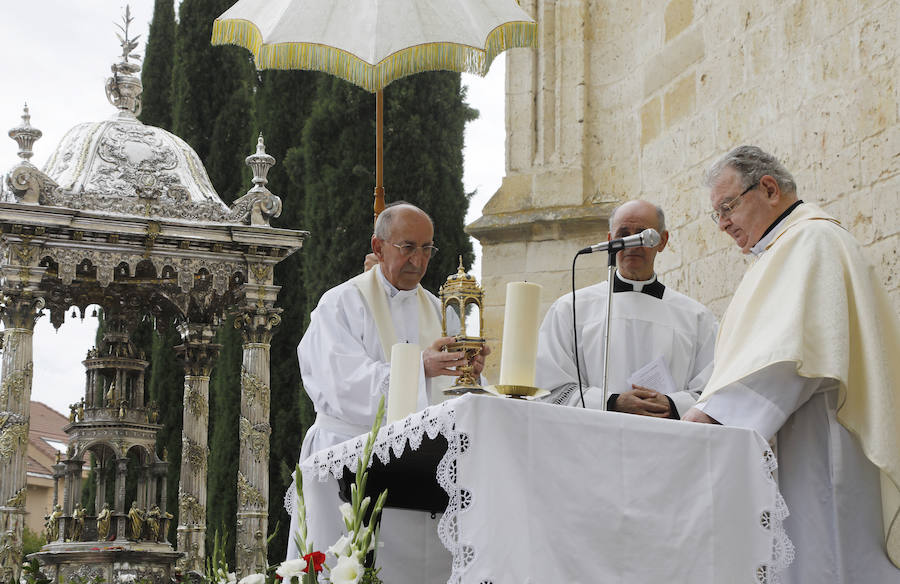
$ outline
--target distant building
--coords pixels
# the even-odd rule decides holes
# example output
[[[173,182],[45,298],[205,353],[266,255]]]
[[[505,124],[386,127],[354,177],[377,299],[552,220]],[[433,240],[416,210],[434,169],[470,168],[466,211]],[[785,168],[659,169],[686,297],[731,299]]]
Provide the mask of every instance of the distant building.
[[[26,510],[25,523],[28,528],[38,533],[44,530],[44,519],[49,513],[53,505],[54,487],[52,466],[56,463],[57,453],[64,457],[69,438],[62,429],[69,423],[67,417],[40,402],[30,401],[30,413],[29,438],[26,463],[27,481]]]

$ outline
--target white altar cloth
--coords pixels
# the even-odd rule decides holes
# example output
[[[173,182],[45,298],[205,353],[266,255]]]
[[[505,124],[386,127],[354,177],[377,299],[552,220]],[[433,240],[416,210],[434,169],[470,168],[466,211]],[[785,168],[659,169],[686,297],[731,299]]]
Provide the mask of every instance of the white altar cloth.
[[[678,582],[772,584],[778,581],[778,572],[792,560],[792,547],[780,524],[787,512],[772,476],[776,463],[767,443],[754,431],[484,396],[468,395],[431,407],[380,429],[374,454],[387,465],[389,449],[399,457],[407,446],[417,449],[424,437],[445,436],[449,446],[438,467],[438,482],[449,494],[449,504],[438,528],[441,540],[454,556],[450,584],[599,584],[670,584]],[[345,466],[354,469],[365,442],[365,435],[316,453],[301,463],[305,470],[316,470],[320,479],[342,476]]]

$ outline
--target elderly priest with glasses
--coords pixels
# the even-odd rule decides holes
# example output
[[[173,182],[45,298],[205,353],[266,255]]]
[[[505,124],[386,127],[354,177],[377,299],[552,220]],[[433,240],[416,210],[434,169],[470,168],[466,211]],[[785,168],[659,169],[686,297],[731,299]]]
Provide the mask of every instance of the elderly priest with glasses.
[[[371,243],[378,265],[324,293],[311,316],[310,324],[297,349],[303,384],[317,411],[316,421],[303,438],[300,461],[316,452],[370,431],[381,396],[388,396],[391,346],[398,342],[416,343],[422,347],[417,409],[443,401],[443,391],[459,375],[455,368],[466,363],[465,353],[440,350],[454,338],[441,336],[440,301],[419,284],[435,251],[433,222],[425,212],[409,203],[391,203],[378,217]],[[437,519],[423,512],[387,508],[383,514],[377,562],[382,580],[394,584],[427,584],[449,580],[452,557],[437,537]],[[303,489],[307,512],[308,536],[317,550],[324,550],[335,543],[344,529],[337,484],[333,479],[323,482],[304,472]],[[296,509],[292,514],[288,560],[299,556],[293,537],[297,527]],[[488,348],[474,359],[475,374],[481,374]]]
[[[794,178],[776,158],[754,146],[739,146],[713,165],[707,176],[714,221],[732,237],[743,253],[756,256],[739,285],[722,320],[716,345],[714,371],[697,405],[686,413],[685,420],[750,428],[774,442],[778,461],[777,480],[791,514],[783,523],[796,548],[795,559],[782,579],[785,583],[876,584],[900,581],[900,491],[900,322],[877,273],[865,257],[860,245],[836,220],[814,204],[799,201]]]

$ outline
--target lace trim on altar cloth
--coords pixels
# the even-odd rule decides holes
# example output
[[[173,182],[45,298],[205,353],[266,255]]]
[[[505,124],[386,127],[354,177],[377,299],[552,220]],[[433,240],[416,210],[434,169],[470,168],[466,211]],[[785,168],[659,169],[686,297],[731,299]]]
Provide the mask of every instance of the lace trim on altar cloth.
[[[457,432],[454,405],[450,400],[411,415],[399,422],[381,428],[375,441],[373,453],[384,464],[389,463],[391,452],[397,458],[403,453],[408,443],[411,450],[418,450],[425,436],[432,440],[441,434],[448,443],[447,451],[438,463],[436,482],[447,492],[449,499],[448,505],[438,524],[438,534],[442,543],[452,554],[453,560],[451,577],[447,584],[460,584],[464,573],[475,558],[476,552],[473,546],[460,541],[459,515],[471,506],[472,492],[463,488],[458,484],[457,459],[468,450],[469,438],[465,433]],[[355,469],[365,446],[366,436],[364,435],[323,452],[314,455],[303,464],[304,470],[313,471],[319,480],[324,480],[329,474],[340,480],[346,468]],[[285,507],[290,513],[295,505],[294,486],[285,497]]]
[[[768,510],[763,510],[760,516],[760,526],[772,533],[772,553],[769,563],[758,566],[756,572],[756,583],[761,584],[781,584],[781,573],[794,561],[794,547],[783,527],[783,521],[790,513],[777,485],[774,474],[778,466],[776,457],[771,449],[767,449],[762,454],[763,469],[767,477],[775,488],[775,496],[774,509]]]
[[[292,481],[284,496],[283,505],[289,516],[293,517],[297,506],[298,501],[296,491],[296,479],[295,472],[291,473]],[[387,396],[389,385],[389,377],[385,377],[382,381],[378,390],[381,395]],[[355,468],[358,457],[363,451],[359,450],[358,454],[353,463],[353,468]],[[320,479],[326,476],[318,471],[318,475]],[[421,436],[416,447],[421,444]],[[343,471],[341,466],[341,475]],[[339,474],[336,478],[340,478]]]

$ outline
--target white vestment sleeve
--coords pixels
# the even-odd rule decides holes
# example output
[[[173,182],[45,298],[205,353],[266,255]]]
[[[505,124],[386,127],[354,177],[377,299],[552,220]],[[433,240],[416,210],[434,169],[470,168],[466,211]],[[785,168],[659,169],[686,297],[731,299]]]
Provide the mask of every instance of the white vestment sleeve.
[[[565,405],[580,405],[580,398],[577,385],[578,375],[572,355],[574,355],[574,342],[572,326],[572,308],[570,295],[558,300],[552,305],[544,319],[539,330],[538,351],[536,366],[535,385],[552,393],[543,400],[553,403]],[[584,357],[581,346],[579,346],[578,358],[582,366],[583,383],[587,372],[584,368]],[[586,395],[591,390],[602,391],[584,384],[583,390]]]
[[[690,377],[684,390],[670,395],[676,406],[679,416],[683,416],[689,409],[695,405],[711,376],[713,369],[714,354],[718,325],[712,313],[706,311],[697,314],[698,341],[695,347],[693,366]]]
[[[771,440],[790,416],[805,403],[822,386],[823,378],[805,378],[797,375],[795,362],[783,362],[772,364],[741,380],[718,391],[696,407],[723,425],[754,429],[767,440]]]
[[[311,316],[311,322],[298,347],[298,357],[304,388],[318,411],[354,425],[370,426],[381,396],[387,392],[390,366],[383,353],[375,326],[359,293],[354,289],[335,289],[324,296]]]

